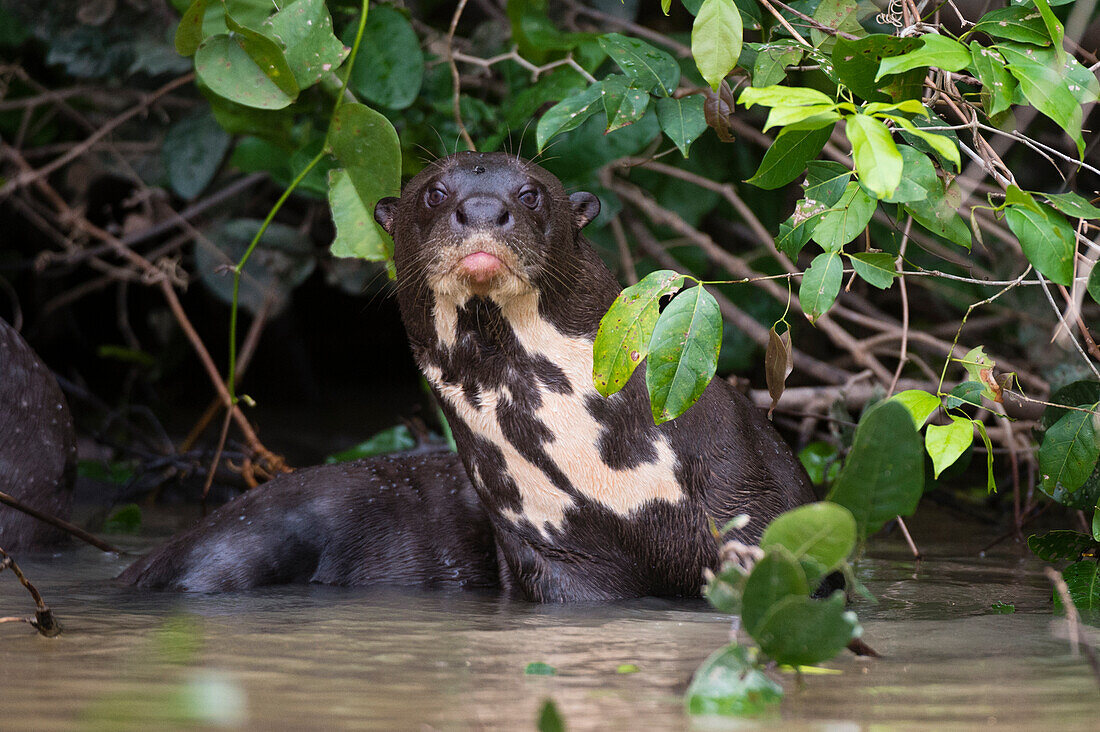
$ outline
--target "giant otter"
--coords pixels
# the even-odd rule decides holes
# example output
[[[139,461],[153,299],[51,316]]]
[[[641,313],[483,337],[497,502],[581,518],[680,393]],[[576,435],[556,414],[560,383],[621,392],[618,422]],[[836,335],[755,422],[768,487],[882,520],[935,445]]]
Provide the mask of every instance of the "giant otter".
[[[72,488],[76,465],[75,436],[71,417],[63,395],[53,375],[14,328],[0,318],[0,492],[7,493],[29,507],[59,518],[67,519],[71,510]],[[60,530],[7,506],[0,505],[0,548],[13,551],[50,546],[65,540],[69,536]]]
[[[697,404],[676,420],[655,427],[641,373],[608,400],[592,386],[592,345],[601,318],[621,288],[580,232],[599,212],[599,199],[588,193],[566,194],[559,180],[539,166],[507,154],[459,153],[431,164],[407,184],[401,197],[381,200],[374,216],[394,237],[399,305],[412,350],[452,426],[461,459],[437,455],[428,469],[409,456],[306,470],[279,478],[230,504],[126,571],[120,579],[137,585],[199,590],[237,589],[265,583],[308,580],[338,584],[403,583],[485,587],[534,601],[604,600],[640,596],[698,596],[704,571],[717,563],[717,546],[710,528],[745,512],[753,519],[737,538],[754,543],[773,516],[814,498],[802,467],[759,410],[720,379],[710,384]]]

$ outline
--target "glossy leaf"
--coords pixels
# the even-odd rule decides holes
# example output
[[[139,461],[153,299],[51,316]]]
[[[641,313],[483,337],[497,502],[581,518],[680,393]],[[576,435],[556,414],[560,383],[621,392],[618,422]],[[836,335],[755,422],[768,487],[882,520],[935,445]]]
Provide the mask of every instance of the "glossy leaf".
[[[712,295],[701,285],[679,292],[661,312],[653,329],[647,360],[646,379],[654,422],[660,424],[679,416],[698,400],[715,373],[721,348],[722,320],[718,304]]]
[[[828,498],[847,508],[855,516],[861,540],[878,530],[888,521],[897,516],[908,516],[915,510],[923,491],[924,477],[924,447],[908,410],[898,403],[888,400],[874,406],[864,414],[856,430],[852,449]]]
[[[974,70],[983,87],[982,92],[983,105],[988,116],[994,116],[1011,108],[1013,96],[1017,86],[1016,80],[1006,68],[1004,60],[996,50],[980,46],[975,40],[970,45]]]
[[[903,203],[904,210],[912,215],[916,221],[930,231],[968,250],[971,245],[971,230],[958,213],[960,194],[957,186],[953,185],[946,193],[941,184],[937,183],[929,192],[927,199]]]
[[[891,286],[896,276],[896,259],[894,255],[886,252],[860,252],[849,255],[857,275],[869,284],[879,289],[886,289]]]
[[[1051,40],[1041,17],[1032,7],[1010,6],[1005,8],[994,9],[983,16],[969,33],[982,32],[992,37],[1040,45],[1049,45]]]
[[[847,509],[833,502],[817,502],[798,507],[782,514],[771,522],[765,530],[759,546],[766,551],[775,546],[781,546],[788,550],[797,562],[808,558],[811,566],[818,570],[815,575],[806,575],[809,586],[815,586],[824,575],[840,566],[855,549],[857,528],[855,520]],[[804,570],[808,564],[803,562]]]
[[[1058,124],[1076,143],[1079,155],[1084,153],[1084,141],[1081,133],[1082,113],[1080,103],[1071,91],[1066,78],[1054,64],[1040,56],[1035,49],[1007,43],[996,46],[1005,59],[1010,72],[1017,80],[1021,91],[1026,99],[1042,113]]]
[[[847,185],[851,178],[852,171],[844,165],[831,161],[812,161],[806,165],[806,177],[803,184],[806,198],[818,202],[826,208],[836,205],[847,189]]]
[[[799,302],[806,317],[813,323],[831,307],[840,291],[842,280],[842,259],[836,251],[827,251],[817,256],[804,273],[799,290]]]
[[[748,109],[756,105],[768,107],[789,107],[827,105],[835,105],[835,99],[815,89],[803,87],[776,86],[767,87],[750,87],[745,89],[737,101]]]
[[[1067,407],[1087,407],[1100,400],[1100,382],[1093,380],[1078,380],[1070,383],[1056,390],[1049,398],[1050,405],[1044,410],[1040,420],[1040,429],[1044,431],[1049,429],[1060,419],[1071,412]]]
[[[1041,203],[1039,211],[1020,205],[1010,205],[1005,210],[1005,219],[1009,227],[1019,240],[1024,253],[1030,263],[1040,272],[1056,284],[1071,285],[1074,270],[1075,238],[1073,229],[1062,215]]]
[[[257,32],[246,29],[233,35],[221,34],[209,37],[198,48],[195,55],[195,67],[198,78],[215,93],[242,105],[264,109],[281,109],[292,103],[298,95],[298,86],[293,74],[277,43]]]
[[[607,120],[606,132],[611,132],[631,124],[641,119],[648,107],[651,96],[648,91],[630,86],[625,76],[619,75],[610,75],[602,81],[603,104]]]
[[[889,96],[880,90],[887,82],[878,83],[875,78],[882,58],[899,56],[919,48],[922,42],[917,38],[901,38],[884,34],[871,34],[864,38],[852,39],[838,37],[832,52],[833,69],[837,80],[846,86],[855,94],[869,101],[886,100]]]
[[[378,225],[373,216],[373,211],[360,196],[347,170],[342,168],[330,171],[328,200],[336,230],[336,236],[330,248],[331,254],[336,257],[353,257],[373,261],[384,261],[392,257],[392,245],[388,236]]]
[[[1087,282],[1087,291],[1095,302],[1100,303],[1100,266],[1094,266]]]
[[[162,152],[169,181],[174,191],[183,198],[191,199],[200,194],[214,178],[231,143],[231,138],[208,111],[202,111],[178,121],[171,126],[165,136]]]
[[[804,50],[801,46],[791,43],[778,42],[764,45],[758,50],[751,77],[753,87],[765,87],[777,84],[786,78],[786,67],[798,63],[802,58]]]
[[[646,90],[652,90],[660,96],[670,96],[677,87],[680,79],[680,67],[672,56],[640,40],[617,33],[609,33],[599,36],[599,44],[626,75],[635,81],[635,85]]]
[[[539,120],[536,130],[537,147],[541,151],[549,140],[556,135],[576,128],[603,107],[603,88],[601,83],[597,83],[563,100],[546,111]]]
[[[886,203],[904,203],[925,200],[929,197],[929,192],[942,187],[931,160],[923,153],[908,145],[899,145],[898,148],[903,160],[902,178],[898,187],[892,195],[883,199]]]
[[[265,34],[280,42],[285,50],[285,56],[299,88],[305,89],[319,81],[328,72],[338,67],[350,52],[332,33],[332,20],[324,0],[297,0],[283,7],[263,24],[262,29]]]
[[[839,453],[836,447],[826,442],[816,441],[809,444],[798,453],[798,457],[814,485],[819,486],[832,483],[835,479],[840,469]]]
[[[651,337],[659,316],[660,299],[675,292],[683,284],[683,277],[672,270],[659,270],[649,274],[636,284],[623,290],[603,317],[593,347],[593,377],[596,390],[606,398],[624,387],[635,369],[648,354]]]
[[[975,381],[966,381],[959,384],[951,390],[945,401],[945,405],[947,409],[955,409],[965,404],[969,404],[973,406],[981,406],[981,400],[985,387],[981,382]]]
[[[774,545],[753,567],[745,583],[742,599],[742,609],[741,616],[745,629],[754,636],[776,604],[791,596],[809,596],[810,587],[802,567],[792,553],[781,545]]]
[[[949,71],[957,71],[967,67],[971,62],[971,55],[969,49],[956,41],[934,33],[929,33],[919,37],[925,42],[920,48],[902,55],[882,59],[876,80],[890,74],[898,74],[915,68],[926,67],[934,67]]]
[[[861,186],[855,182],[850,182],[839,201],[823,214],[814,231],[813,238],[827,251],[840,251],[844,245],[856,238],[867,226],[875,210],[877,203],[875,199],[866,194]]]
[[[893,115],[887,116],[896,123],[907,133],[918,138],[924,142],[943,158],[953,163],[957,171],[960,167],[961,161],[960,154],[956,142],[947,135],[924,130],[906,118]]]
[[[829,660],[842,651],[853,638],[859,637],[862,632],[854,613],[846,610],[844,592],[836,591],[826,600],[814,600],[807,596],[792,596],[780,601],[752,635],[764,653],[779,663],[794,666],[809,665]]]
[[[833,124],[823,128],[806,130],[782,130],[766,153],[757,170],[747,182],[764,189],[774,189],[785,185],[794,180],[806,170],[808,162],[816,158],[831,135]]]
[[[846,118],[846,134],[852,145],[853,156],[862,185],[880,199],[892,195],[900,183],[903,166],[903,160],[895,144],[889,131],[881,121],[867,115],[857,114]]]
[[[656,111],[659,124],[664,132],[686,158],[691,144],[706,130],[707,126],[704,111],[705,99],[697,94],[679,99],[668,97],[658,99],[656,103]]]
[[[414,103],[420,95],[425,73],[425,62],[419,39],[405,15],[395,8],[387,5],[372,5],[366,21],[363,38],[348,85],[358,95],[376,105],[396,110],[406,109]],[[351,23],[343,37],[344,43],[351,45],[354,41],[357,24]]]
[[[1049,493],[1056,485],[1071,493],[1079,489],[1096,469],[1100,451],[1093,414],[1088,411],[1073,410],[1064,415],[1044,434],[1039,453],[1039,462],[1042,484]],[[1090,405],[1089,409],[1096,410],[1097,405]]]
[[[741,16],[733,0],[704,0],[693,23],[691,35],[691,52],[701,76],[716,92],[725,77],[737,64],[742,48],[743,29]]]
[[[686,701],[688,712],[693,715],[718,715],[740,717],[757,715],[775,708],[783,698],[783,687],[758,668],[745,648],[736,644],[730,644],[711,654],[696,671],[686,693]]]
[[[974,429],[972,421],[968,418],[962,418],[952,415],[952,422],[947,425],[928,425],[925,438],[926,449],[933,462],[934,474],[936,478],[948,467],[955,463],[971,445],[973,441]]]
[[[1062,193],[1046,193],[1042,194],[1052,206],[1066,215],[1074,218],[1095,219],[1100,219],[1100,209],[1095,206],[1087,199],[1074,191]]]
[[[193,56],[204,38],[203,23],[209,0],[194,0],[184,13],[176,30],[174,38],[174,44],[178,53],[183,56]]]
[[[831,28],[841,32],[859,36],[866,34],[859,22],[859,18],[861,11],[858,0],[820,0],[813,12],[813,17],[816,22],[827,28]],[[816,28],[810,28],[810,39],[814,46],[826,52],[830,51],[835,41],[835,35],[826,33]]]
[[[1093,558],[1074,563],[1064,569],[1062,574],[1069,591],[1070,598],[1079,612],[1088,617],[1095,617],[1100,611],[1100,563],[1097,559]],[[1064,612],[1059,594],[1055,593],[1054,598],[1056,611]]]
[[[930,417],[940,406],[940,397],[925,391],[916,389],[903,391],[891,397],[891,401],[901,404],[910,414],[917,430],[921,429]]]
[[[1051,40],[1051,46],[1060,61],[1064,63],[1066,56],[1063,44],[1065,32],[1062,24],[1053,13],[1048,0],[1032,0],[1039,11],[1044,25]]]
[[[1096,549],[1097,541],[1088,535],[1077,531],[1067,530],[1054,530],[1042,535],[1033,535],[1028,538],[1027,543],[1030,550],[1041,559],[1048,562],[1071,561],[1076,561],[1080,559],[1082,554]]]

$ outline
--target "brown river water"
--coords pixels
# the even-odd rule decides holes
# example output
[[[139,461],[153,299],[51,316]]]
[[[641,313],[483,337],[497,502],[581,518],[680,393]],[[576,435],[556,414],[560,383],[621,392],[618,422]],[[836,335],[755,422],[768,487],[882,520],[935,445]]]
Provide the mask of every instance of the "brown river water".
[[[1100,730],[1100,693],[1083,659],[1070,657],[1061,622],[1050,613],[1050,591],[1039,562],[1007,541],[981,558],[978,551],[995,535],[937,512],[924,512],[911,526],[927,558],[917,565],[897,538],[875,539],[857,572],[878,601],[854,600],[868,642],[885,656],[869,662],[846,654],[825,665],[830,673],[782,677],[788,695],[775,717],[747,720],[692,719],[684,713],[683,692],[696,666],[728,638],[730,620],[701,602],[646,600],[603,605],[537,606],[476,596],[310,586],[203,597],[115,587],[110,581],[130,560],[79,547],[57,554],[16,557],[66,627],[59,639],[40,638],[24,624],[0,624],[0,730],[196,728],[425,730],[432,729],[532,729],[543,701],[553,698],[569,730],[752,729],[979,729]],[[0,615],[30,614],[34,607],[11,573],[0,573]],[[556,676],[524,674],[533,661],[552,665]],[[155,540],[114,537],[138,551]],[[1015,614],[995,614],[994,602],[1014,603]],[[634,673],[617,673],[624,663],[638,667]]]

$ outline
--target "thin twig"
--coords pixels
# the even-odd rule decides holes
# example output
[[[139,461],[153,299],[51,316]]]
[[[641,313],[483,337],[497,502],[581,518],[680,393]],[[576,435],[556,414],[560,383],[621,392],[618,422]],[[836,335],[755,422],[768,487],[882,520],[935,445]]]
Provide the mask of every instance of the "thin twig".
[[[36,519],[62,530],[79,539],[105,552],[117,554],[123,554],[121,550],[105,542],[71,523],[26,505],[7,493],[0,492],[0,503],[27,514]]]
[[[62,626],[45,603],[37,588],[29,581],[12,557],[0,547],[0,573],[5,569],[10,569],[16,576],[18,580],[28,591],[36,605],[36,610],[34,618],[1,618],[0,622],[26,622],[36,629],[42,635],[46,637],[54,637],[62,633]]]
[[[454,55],[454,36],[459,22],[468,0],[460,0],[453,15],[451,21],[446,39],[447,60],[451,70],[453,89],[452,105],[454,118],[461,135],[469,150],[473,151],[477,149],[462,119],[460,107],[461,81]]]

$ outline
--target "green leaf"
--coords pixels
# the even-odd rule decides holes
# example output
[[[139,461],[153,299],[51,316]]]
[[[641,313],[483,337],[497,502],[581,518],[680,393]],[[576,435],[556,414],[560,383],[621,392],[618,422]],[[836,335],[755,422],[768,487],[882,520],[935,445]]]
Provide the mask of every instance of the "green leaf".
[[[765,674],[750,658],[747,649],[736,644],[730,644],[712,653],[697,669],[686,692],[686,703],[689,714],[710,716],[715,715],[742,717],[757,715],[774,709],[783,698],[783,687]]]
[[[824,213],[814,230],[813,237],[826,251],[840,251],[845,244],[853,240],[865,229],[873,214],[877,204],[876,200],[867,195],[858,183],[850,182],[845,190],[840,200],[828,211]]]
[[[824,26],[840,32],[861,36],[866,34],[859,22],[861,10],[857,0],[822,0],[813,12],[814,20]],[[835,42],[835,36],[821,31],[816,28],[811,28],[811,41],[814,46],[827,53]]]
[[[704,0],[693,23],[691,35],[691,51],[701,76],[716,92],[725,77],[737,64],[742,48],[743,29],[741,16],[733,0]]]
[[[858,96],[870,101],[886,100],[888,96],[879,90],[880,85],[875,78],[882,58],[900,56],[921,47],[921,41],[916,38],[900,38],[884,34],[873,34],[853,41],[839,36],[832,52],[833,69],[836,79]]]
[[[895,255],[884,252],[860,252],[849,255],[856,273],[869,284],[879,289],[888,289],[897,275],[896,269]]]
[[[847,189],[847,185],[853,172],[843,164],[831,161],[811,161],[806,166],[806,177],[803,184],[806,198],[818,202],[825,207],[830,208],[836,205]]]
[[[826,105],[798,106],[777,106],[771,109],[763,129],[765,132],[774,127],[782,127],[794,129],[819,129],[827,126],[831,126],[842,117],[835,109],[835,104],[831,103]]]
[[[718,304],[712,295],[701,285],[680,291],[661,312],[653,329],[647,360],[646,379],[655,424],[660,424],[679,416],[698,400],[716,371],[722,336],[722,320]]]
[[[806,130],[782,130],[766,153],[757,170],[747,182],[763,189],[774,189],[785,185],[794,180],[807,169],[807,164],[817,156],[831,135],[833,124],[823,128]]]
[[[931,160],[923,153],[908,145],[901,145],[897,147],[903,159],[903,166],[901,182],[892,196],[882,199],[888,203],[904,203],[928,199],[929,192],[942,187]]]
[[[1064,27],[1054,14],[1047,0],[1033,0],[1041,15],[1044,24],[1052,42],[1051,45],[1053,49],[1058,57],[1060,62],[1064,63],[1066,56],[1063,45],[1064,35]]]
[[[1050,37],[1041,17],[1033,8],[1018,6],[995,9],[986,13],[968,33],[982,32],[992,37],[1046,46],[1050,44]]]
[[[764,87],[750,87],[745,89],[737,102],[749,109],[756,104],[767,107],[789,107],[831,105],[835,105],[835,99],[815,89],[804,87],[777,86]]]
[[[162,152],[169,181],[174,191],[183,198],[190,199],[200,194],[211,182],[219,169],[231,142],[231,137],[221,128],[216,120],[208,110],[200,111],[182,119],[172,125],[165,136]]]
[[[920,48],[905,54],[882,59],[876,77],[876,81],[889,74],[898,74],[915,68],[926,67],[934,67],[949,71],[957,71],[967,67],[971,62],[971,53],[965,46],[949,38],[933,33],[928,33],[920,37],[924,42]]]
[[[926,449],[933,462],[934,470],[934,475],[937,479],[942,471],[953,464],[969,448],[973,441],[974,428],[971,419],[952,415],[952,422],[947,425],[929,425],[926,430],[925,443]]]
[[[530,662],[525,668],[525,675],[540,675],[549,676],[556,675],[557,671],[553,666],[542,662]]]
[[[814,600],[807,596],[791,596],[779,601],[752,635],[764,653],[779,663],[794,666],[810,665],[828,660],[845,649],[848,643],[863,633],[853,613],[845,610],[845,599],[843,591],[836,591],[826,600]]]
[[[1100,502],[1099,500],[1094,509],[1094,513],[1091,527],[1092,533],[1092,537],[1095,541],[1100,542]]]
[[[377,433],[359,444],[326,457],[324,463],[329,464],[349,461],[402,451],[410,450],[416,447],[417,442],[406,425],[397,425]]]
[[[763,45],[758,50],[752,73],[752,87],[765,87],[775,85],[786,78],[786,67],[797,63],[801,60],[804,50],[801,46],[789,41],[782,41]]]
[[[982,84],[982,102],[987,115],[993,117],[1010,108],[1017,85],[1015,79],[1007,69],[1003,59],[994,49],[981,47],[975,40],[970,45],[973,61],[972,66]]]
[[[244,105],[264,109],[282,109],[297,99],[299,88],[293,73],[277,43],[255,31],[237,25],[233,35],[221,34],[209,37],[198,48],[195,55],[195,67],[198,78],[215,93]]]
[[[603,94],[603,83],[596,83],[579,92],[568,97],[546,111],[539,120],[536,130],[536,139],[538,150],[542,151],[548,141],[556,135],[576,128],[602,108]]]
[[[262,24],[265,34],[280,42],[285,50],[286,58],[299,88],[306,89],[319,81],[329,71],[339,66],[350,52],[332,33],[332,19],[323,0],[296,0],[286,5]]]
[[[1100,451],[1096,433],[1094,415],[1086,411],[1072,410],[1062,417],[1044,434],[1039,453],[1039,461],[1042,485],[1048,493],[1058,486],[1071,493],[1079,489],[1096,469]],[[1100,405],[1090,405],[1089,409],[1096,410]]]
[[[547,699],[543,704],[540,710],[536,725],[537,732],[565,732],[566,726],[564,721],[556,705],[552,699]]]
[[[697,94],[679,99],[669,97],[659,98],[656,103],[657,118],[661,128],[686,158],[691,144],[708,128],[704,111],[705,99]]]
[[[856,547],[856,523],[850,512],[841,506],[830,502],[817,502],[798,507],[782,514],[773,520],[765,530],[759,546],[766,551],[774,546],[781,546],[788,550],[796,561],[811,560],[814,568],[820,570],[814,575],[806,575],[809,586],[815,586],[824,575],[842,565]],[[803,562],[804,569],[808,566]]]
[[[955,409],[965,404],[969,404],[973,406],[981,406],[981,398],[986,389],[985,385],[978,381],[966,381],[959,384],[952,389],[945,401],[945,407],[948,409]]]
[[[635,85],[646,90],[652,90],[659,96],[670,96],[677,87],[680,79],[680,67],[672,56],[640,40],[617,33],[609,33],[599,36],[599,44],[626,75],[635,81]]]
[[[1040,211],[1014,204],[1005,209],[1005,219],[1009,227],[1019,240],[1024,253],[1030,263],[1041,273],[1055,283],[1068,286],[1072,283],[1074,269],[1075,237],[1073,229],[1062,215],[1047,206],[1040,204]]]
[[[810,443],[798,453],[798,457],[814,485],[819,486],[831,483],[840,471],[839,453],[836,447],[826,442],[816,441]]]
[[[392,243],[388,235],[374,220],[373,211],[360,196],[347,170],[342,168],[330,171],[328,198],[337,235],[330,247],[331,254],[336,257],[351,257],[374,261],[386,261],[392,257]]]
[[[1070,598],[1079,612],[1086,616],[1093,616],[1100,611],[1100,563],[1095,559],[1090,559],[1077,562],[1067,567],[1062,574],[1069,591]],[[1065,612],[1059,594],[1054,592],[1054,603],[1056,611]]]
[[[1100,219],[1100,210],[1080,194],[1071,191],[1064,193],[1041,193],[1053,207],[1072,218],[1095,219]]]
[[[1093,380],[1079,380],[1061,387],[1052,394],[1049,399],[1050,405],[1045,408],[1040,420],[1040,430],[1046,431],[1065,415],[1072,411],[1065,407],[1086,407],[1100,400],[1100,382]]]
[[[809,596],[810,587],[803,569],[795,557],[783,545],[773,545],[753,567],[746,581],[742,597],[742,609],[741,616],[745,629],[755,637],[758,629],[776,604],[791,596]]]
[[[1082,554],[1096,550],[1097,541],[1087,534],[1070,530],[1054,530],[1042,535],[1033,535],[1028,538],[1027,543],[1030,550],[1041,559],[1048,562],[1071,561],[1076,561],[1080,559]]]
[[[915,428],[919,431],[924,425],[933,412],[941,406],[940,398],[926,391],[914,389],[903,391],[893,396],[891,400],[901,404],[910,414],[913,420]]]
[[[968,250],[971,245],[971,232],[965,221],[959,216],[958,212],[961,196],[957,185],[953,185],[945,194],[942,184],[938,183],[929,192],[927,199],[902,204],[903,209],[914,217],[916,221],[930,231]]]
[[[142,510],[137,504],[129,503],[116,509],[106,518],[102,529],[105,533],[114,534],[133,534],[139,532],[142,524]]]
[[[672,270],[659,270],[649,274],[636,284],[623,290],[603,317],[593,347],[593,380],[597,391],[606,398],[624,387],[635,369],[648,354],[651,337],[659,316],[660,299],[675,292],[683,284],[683,277]]]
[[[634,123],[644,115],[648,107],[651,96],[648,91],[631,86],[624,75],[610,75],[602,81],[603,104],[608,124],[605,132],[611,132]],[[660,110],[658,106],[658,115],[660,118]],[[704,129],[706,124],[704,119]]]
[[[812,324],[830,308],[838,295],[842,284],[842,259],[836,251],[827,251],[817,256],[805,272],[799,290],[799,302],[804,313]]]
[[[903,166],[903,159],[896,146],[889,131],[881,121],[863,114],[857,114],[846,118],[846,133],[853,149],[852,153],[862,185],[879,198],[884,198],[892,195],[900,183]]]
[[[957,171],[960,167],[961,163],[960,154],[956,143],[948,136],[927,131],[922,129],[906,118],[890,115],[886,115],[892,120],[898,124],[904,131],[928,144],[933,150],[945,159],[953,162]]]
[[[1087,291],[1095,302],[1100,303],[1100,266],[1094,266],[1091,272],[1087,285]]]
[[[420,95],[425,72],[425,62],[418,38],[405,14],[388,5],[376,5],[371,8],[366,21],[363,38],[348,85],[357,95],[377,105],[396,110],[406,109],[414,103]],[[357,27],[352,22],[343,36],[344,43],[352,44]]]
[[[899,403],[888,400],[871,407],[863,416],[856,430],[852,449],[828,498],[851,511],[856,520],[861,540],[878,530],[888,521],[897,516],[908,516],[915,510],[923,491],[924,479],[924,448],[909,411]]]
[[[183,15],[177,28],[174,39],[174,44],[178,53],[183,56],[193,56],[204,38],[203,29],[203,22],[209,0],[194,0]]]
[[[1081,105],[1069,88],[1069,81],[1058,64],[1052,64],[1053,53],[1047,58],[1036,49],[1007,43],[996,46],[1008,63],[1008,69],[1019,83],[1019,87],[1025,98],[1043,114],[1059,125],[1076,142],[1079,155],[1084,155],[1084,141],[1081,133],[1082,121]]]

